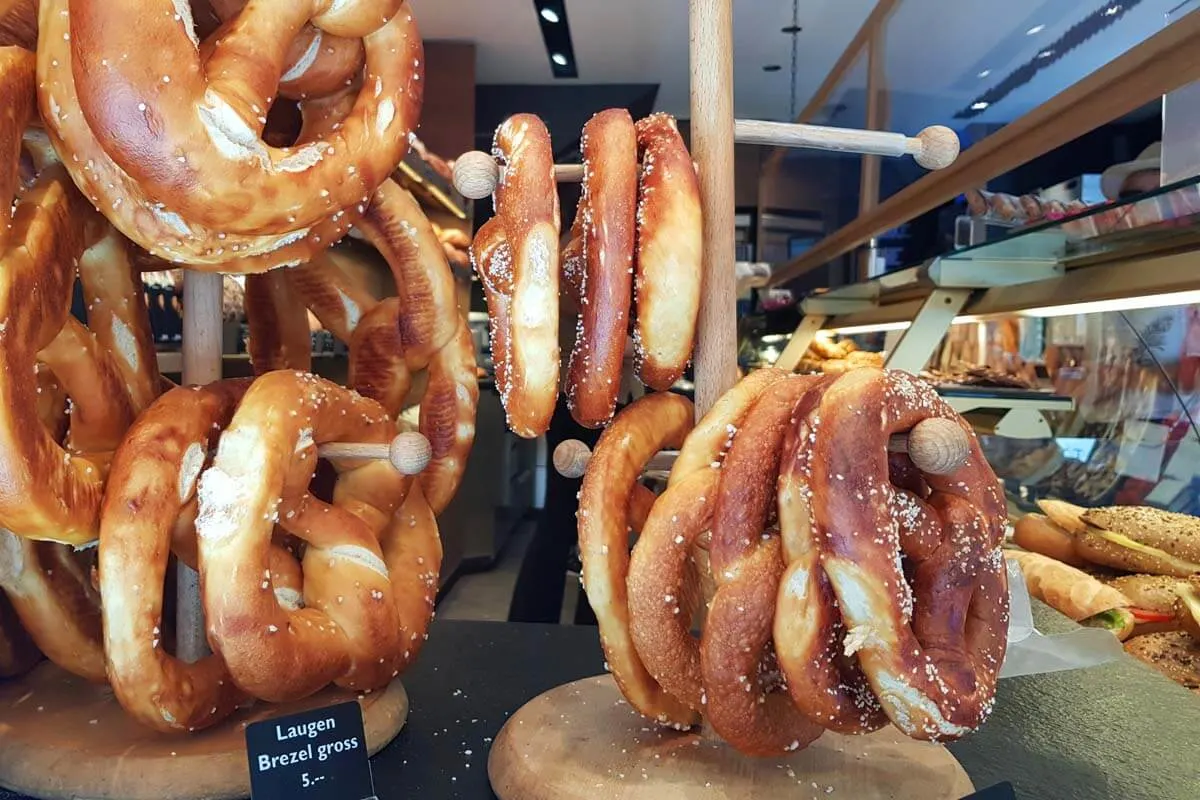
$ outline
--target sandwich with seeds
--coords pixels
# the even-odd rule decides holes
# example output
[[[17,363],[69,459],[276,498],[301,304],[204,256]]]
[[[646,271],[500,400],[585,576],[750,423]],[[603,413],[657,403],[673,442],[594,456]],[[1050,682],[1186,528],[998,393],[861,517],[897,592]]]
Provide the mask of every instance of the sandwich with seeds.
[[[1200,575],[1200,518],[1144,506],[1116,506],[1086,509],[1059,501],[1040,501],[1039,506],[1053,523],[1074,535],[1074,552],[1088,562],[1131,572],[1180,577]]]

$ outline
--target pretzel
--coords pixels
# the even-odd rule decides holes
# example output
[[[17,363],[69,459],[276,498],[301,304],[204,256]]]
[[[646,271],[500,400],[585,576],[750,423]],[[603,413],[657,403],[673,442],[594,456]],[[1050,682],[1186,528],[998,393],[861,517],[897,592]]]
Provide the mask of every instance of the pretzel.
[[[769,516],[776,499],[775,480],[778,474],[784,435],[791,424],[793,410],[816,381],[797,375],[774,384],[757,399],[738,432],[721,467],[720,489],[713,510],[710,564],[717,589],[710,606],[701,644],[701,667],[707,699],[707,718],[716,732],[742,752],[759,755],[778,754],[798,749],[819,737],[823,730],[798,711],[772,672],[774,657],[770,650],[776,596],[783,567],[780,537],[769,527]]]
[[[590,604],[598,620],[600,636],[609,669],[622,693],[639,712],[663,724],[690,727],[698,719],[692,709],[658,685],[640,660],[630,633],[626,581],[629,563],[628,540],[628,500],[645,464],[658,450],[679,445],[692,426],[692,404],[680,395],[660,393],[643,396],[622,411],[602,434],[592,456],[582,485],[578,515],[579,543],[583,566],[582,577]]]
[[[505,167],[494,197],[498,227],[503,233],[509,257],[492,258],[492,275],[486,277],[480,268],[481,283],[493,283],[500,291],[500,307],[492,307],[496,291],[488,291],[490,324],[504,345],[503,357],[505,380],[497,384],[510,429],[523,438],[535,438],[546,432],[556,403],[559,366],[558,327],[559,238],[560,220],[549,133],[540,119],[530,114],[517,114],[498,126],[492,151]],[[481,267],[479,248],[473,247],[477,268]]]
[[[22,626],[16,612],[4,593],[0,591],[0,679],[18,676],[31,669],[43,656]]]
[[[389,443],[398,431],[395,423],[379,404],[322,379],[291,371],[276,371],[258,378],[247,392],[221,438],[211,467],[200,476],[196,525],[203,599],[212,647],[224,659],[237,686],[255,697],[276,702],[307,696],[331,682],[358,690],[380,688],[397,675],[422,640],[432,609],[426,577],[419,586],[388,569],[388,553],[403,546],[408,533],[427,541],[429,529],[411,513],[408,521],[396,513],[409,493],[410,481],[384,462],[333,462],[338,474],[331,505],[307,493],[317,462],[315,446],[331,441]],[[275,523],[307,543],[303,559],[304,608],[284,609],[270,590],[271,533]],[[401,612],[416,606],[422,612],[415,618],[401,617]]]
[[[148,9],[140,0],[101,4],[52,0],[40,8],[39,100],[47,127],[81,189],[121,231],[155,255],[209,269],[221,268],[249,272],[302,262],[342,236],[404,153],[421,104],[421,43],[410,13],[398,0],[362,0],[345,3],[252,3],[203,44],[194,39],[191,16],[165,0],[155,0]],[[326,134],[291,148],[270,148],[260,140],[266,116],[283,74],[288,45],[310,19],[317,29],[365,41],[365,80],[352,104],[344,91],[321,99],[341,110],[337,126],[317,124]],[[123,55],[138,51],[147,36],[158,44],[155,62],[172,66],[163,74]],[[112,19],[145,20],[114,35]]]
[[[309,362],[309,331],[303,317],[304,305],[350,348],[349,386],[382,404],[394,417],[400,413],[409,394],[413,377],[424,373],[428,378],[420,404],[419,429],[432,447],[431,462],[418,479],[435,514],[441,514],[457,491],[474,438],[478,391],[472,338],[458,309],[454,281],[434,232],[413,196],[390,180],[377,191],[370,208],[356,226],[355,236],[368,240],[384,257],[391,268],[399,296],[378,302],[328,257],[304,267],[247,278],[247,313],[251,329],[251,355],[257,372],[286,367],[307,369]]]
[[[14,45],[32,51],[37,47],[37,27],[38,5],[37,0],[0,0],[0,46]]]
[[[779,582],[773,630],[776,657],[793,703],[801,713],[825,728],[846,734],[865,733],[880,728],[888,721],[855,659],[842,649],[846,631],[839,614],[833,589],[821,565],[822,543],[828,532],[813,523],[811,505],[813,490],[806,476],[811,472],[814,455],[813,443],[820,433],[818,408],[824,390],[831,381],[827,379],[806,394],[793,412],[795,423],[785,438],[778,484],[778,513],[784,560],[787,565]]]
[[[656,682],[699,714],[704,698],[700,668],[700,646],[690,627],[700,596],[700,576],[694,549],[701,534],[709,530],[720,476],[720,464],[735,432],[759,395],[787,374],[780,370],[766,369],[753,373],[720,399],[687,435],[673,466],[667,490],[656,499],[631,553],[627,580],[630,630],[638,655]]]
[[[578,232],[581,245],[579,265],[569,280],[580,305],[574,346],[570,354],[566,392],[571,415],[584,427],[600,427],[610,421],[616,408],[630,307],[637,195],[637,137],[632,119],[624,109],[610,109],[594,115],[585,126],[581,142],[584,166],[582,195],[573,229]]]
[[[634,283],[636,313],[634,321],[635,366],[642,382],[655,390],[667,390],[683,375],[691,355],[701,288],[701,245],[702,221],[698,183],[695,168],[671,115],[655,114],[638,121],[636,128],[642,168],[638,193],[636,273]]]
[[[1008,604],[1005,569],[1000,549],[1006,509],[1000,490],[971,430],[926,384],[906,374],[866,368],[846,373],[827,388],[816,412],[821,422],[806,480],[812,489],[812,525],[825,533],[821,562],[835,593],[847,632],[843,652],[855,656],[890,720],[910,737],[935,740],[958,738],[978,726],[991,711],[996,678],[1005,653]],[[890,486],[887,437],[934,416],[957,421],[970,441],[970,454],[964,466],[947,475],[923,474],[930,493],[927,499]],[[863,419],[883,423],[864,433]]]
[[[169,655],[163,647],[162,590],[170,554],[173,550],[182,562],[196,567],[194,527],[196,482],[211,447],[228,422],[250,381],[221,381],[204,387],[176,388],[159,398],[133,425],[114,457],[102,511],[99,550],[100,589],[104,622],[104,648],[108,678],[121,705],[139,722],[165,732],[199,730],[222,720],[244,699],[219,656],[213,654],[191,664]],[[298,564],[281,547],[272,547],[270,580],[278,603],[297,608],[301,600]]]

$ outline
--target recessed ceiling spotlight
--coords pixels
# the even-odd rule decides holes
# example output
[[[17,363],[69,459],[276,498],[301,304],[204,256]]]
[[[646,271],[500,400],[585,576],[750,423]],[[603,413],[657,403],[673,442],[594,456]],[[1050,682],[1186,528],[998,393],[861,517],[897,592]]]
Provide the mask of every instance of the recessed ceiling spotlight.
[[[991,69],[984,69],[978,73],[978,78],[984,78],[988,77],[991,73]]]
[[[551,23],[558,23],[560,19],[559,15],[551,8],[542,8],[540,11],[540,16],[547,21]]]
[[[971,109],[975,111],[980,111],[984,110],[988,108],[990,104],[985,101],[979,101],[971,104]]]
[[[1054,53],[1053,49],[1042,50],[1038,55],[1038,58],[1043,59],[1051,57]]]
[[[1122,6],[1118,4],[1105,8],[1104,13],[1105,16],[1113,16],[1117,14],[1122,10]]]
[[[762,67],[763,71],[768,72],[777,72],[782,69],[781,65],[775,64],[769,64]]]
[[[802,30],[802,26],[796,25],[789,25],[781,28],[781,32],[788,34],[799,34]]]
[[[1044,30],[1046,26],[1044,24],[1040,24],[1032,27],[1026,31],[1026,35],[1032,36],[1037,34]]]
[[[563,54],[559,53],[553,53],[551,56],[551,60],[556,64],[560,66],[566,66],[568,63],[568,59]]]

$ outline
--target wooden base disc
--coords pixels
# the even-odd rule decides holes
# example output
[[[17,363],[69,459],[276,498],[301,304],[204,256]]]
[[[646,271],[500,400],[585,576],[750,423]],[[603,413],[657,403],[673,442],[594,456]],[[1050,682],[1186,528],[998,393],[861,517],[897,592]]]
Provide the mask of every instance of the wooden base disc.
[[[142,726],[123,711],[109,687],[88,683],[46,662],[21,679],[0,683],[0,785],[45,800],[230,800],[249,796],[250,782],[243,728],[259,720],[355,699],[357,693],[332,687],[304,700],[286,704],[258,703],[240,710],[219,725],[193,734],[169,735]],[[398,734],[407,719],[408,697],[399,679],[384,689],[361,697],[369,753],[377,753]]]
[[[501,800],[594,800],[606,796],[627,800],[695,800],[705,798],[811,797],[856,800],[961,798],[974,792],[973,784],[956,760],[940,745],[910,740],[891,726],[868,736],[844,736],[828,732],[807,748],[785,758],[756,759],[742,755],[726,745],[702,739],[698,733],[681,733],[655,726],[630,708],[609,676],[597,676],[558,687],[530,701],[510,718],[492,745],[488,766],[491,785]]]

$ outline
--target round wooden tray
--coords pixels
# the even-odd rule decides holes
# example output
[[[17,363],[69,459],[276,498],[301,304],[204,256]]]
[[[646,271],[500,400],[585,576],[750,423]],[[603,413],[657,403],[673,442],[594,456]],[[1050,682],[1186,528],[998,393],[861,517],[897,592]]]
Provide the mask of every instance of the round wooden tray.
[[[239,711],[219,725],[191,735],[166,735],[142,726],[124,713],[109,687],[91,684],[46,662],[21,679],[0,683],[0,785],[45,800],[230,800],[249,796],[250,784],[243,728],[260,720],[355,699],[355,692],[331,688],[300,701],[278,705],[259,703]],[[408,697],[399,679],[383,690],[361,697],[367,745],[373,755],[399,734],[408,714]]]
[[[929,800],[964,797],[975,791],[967,774],[943,746],[908,739],[891,726],[868,736],[845,736],[827,733],[811,746],[786,758],[751,759],[720,743],[703,740],[697,733],[679,733],[653,725],[629,707],[609,676],[597,676],[558,687],[528,702],[509,719],[493,744],[488,766],[491,785],[501,800],[594,800],[601,797],[666,800],[696,800],[700,798],[827,797],[833,800]]]

